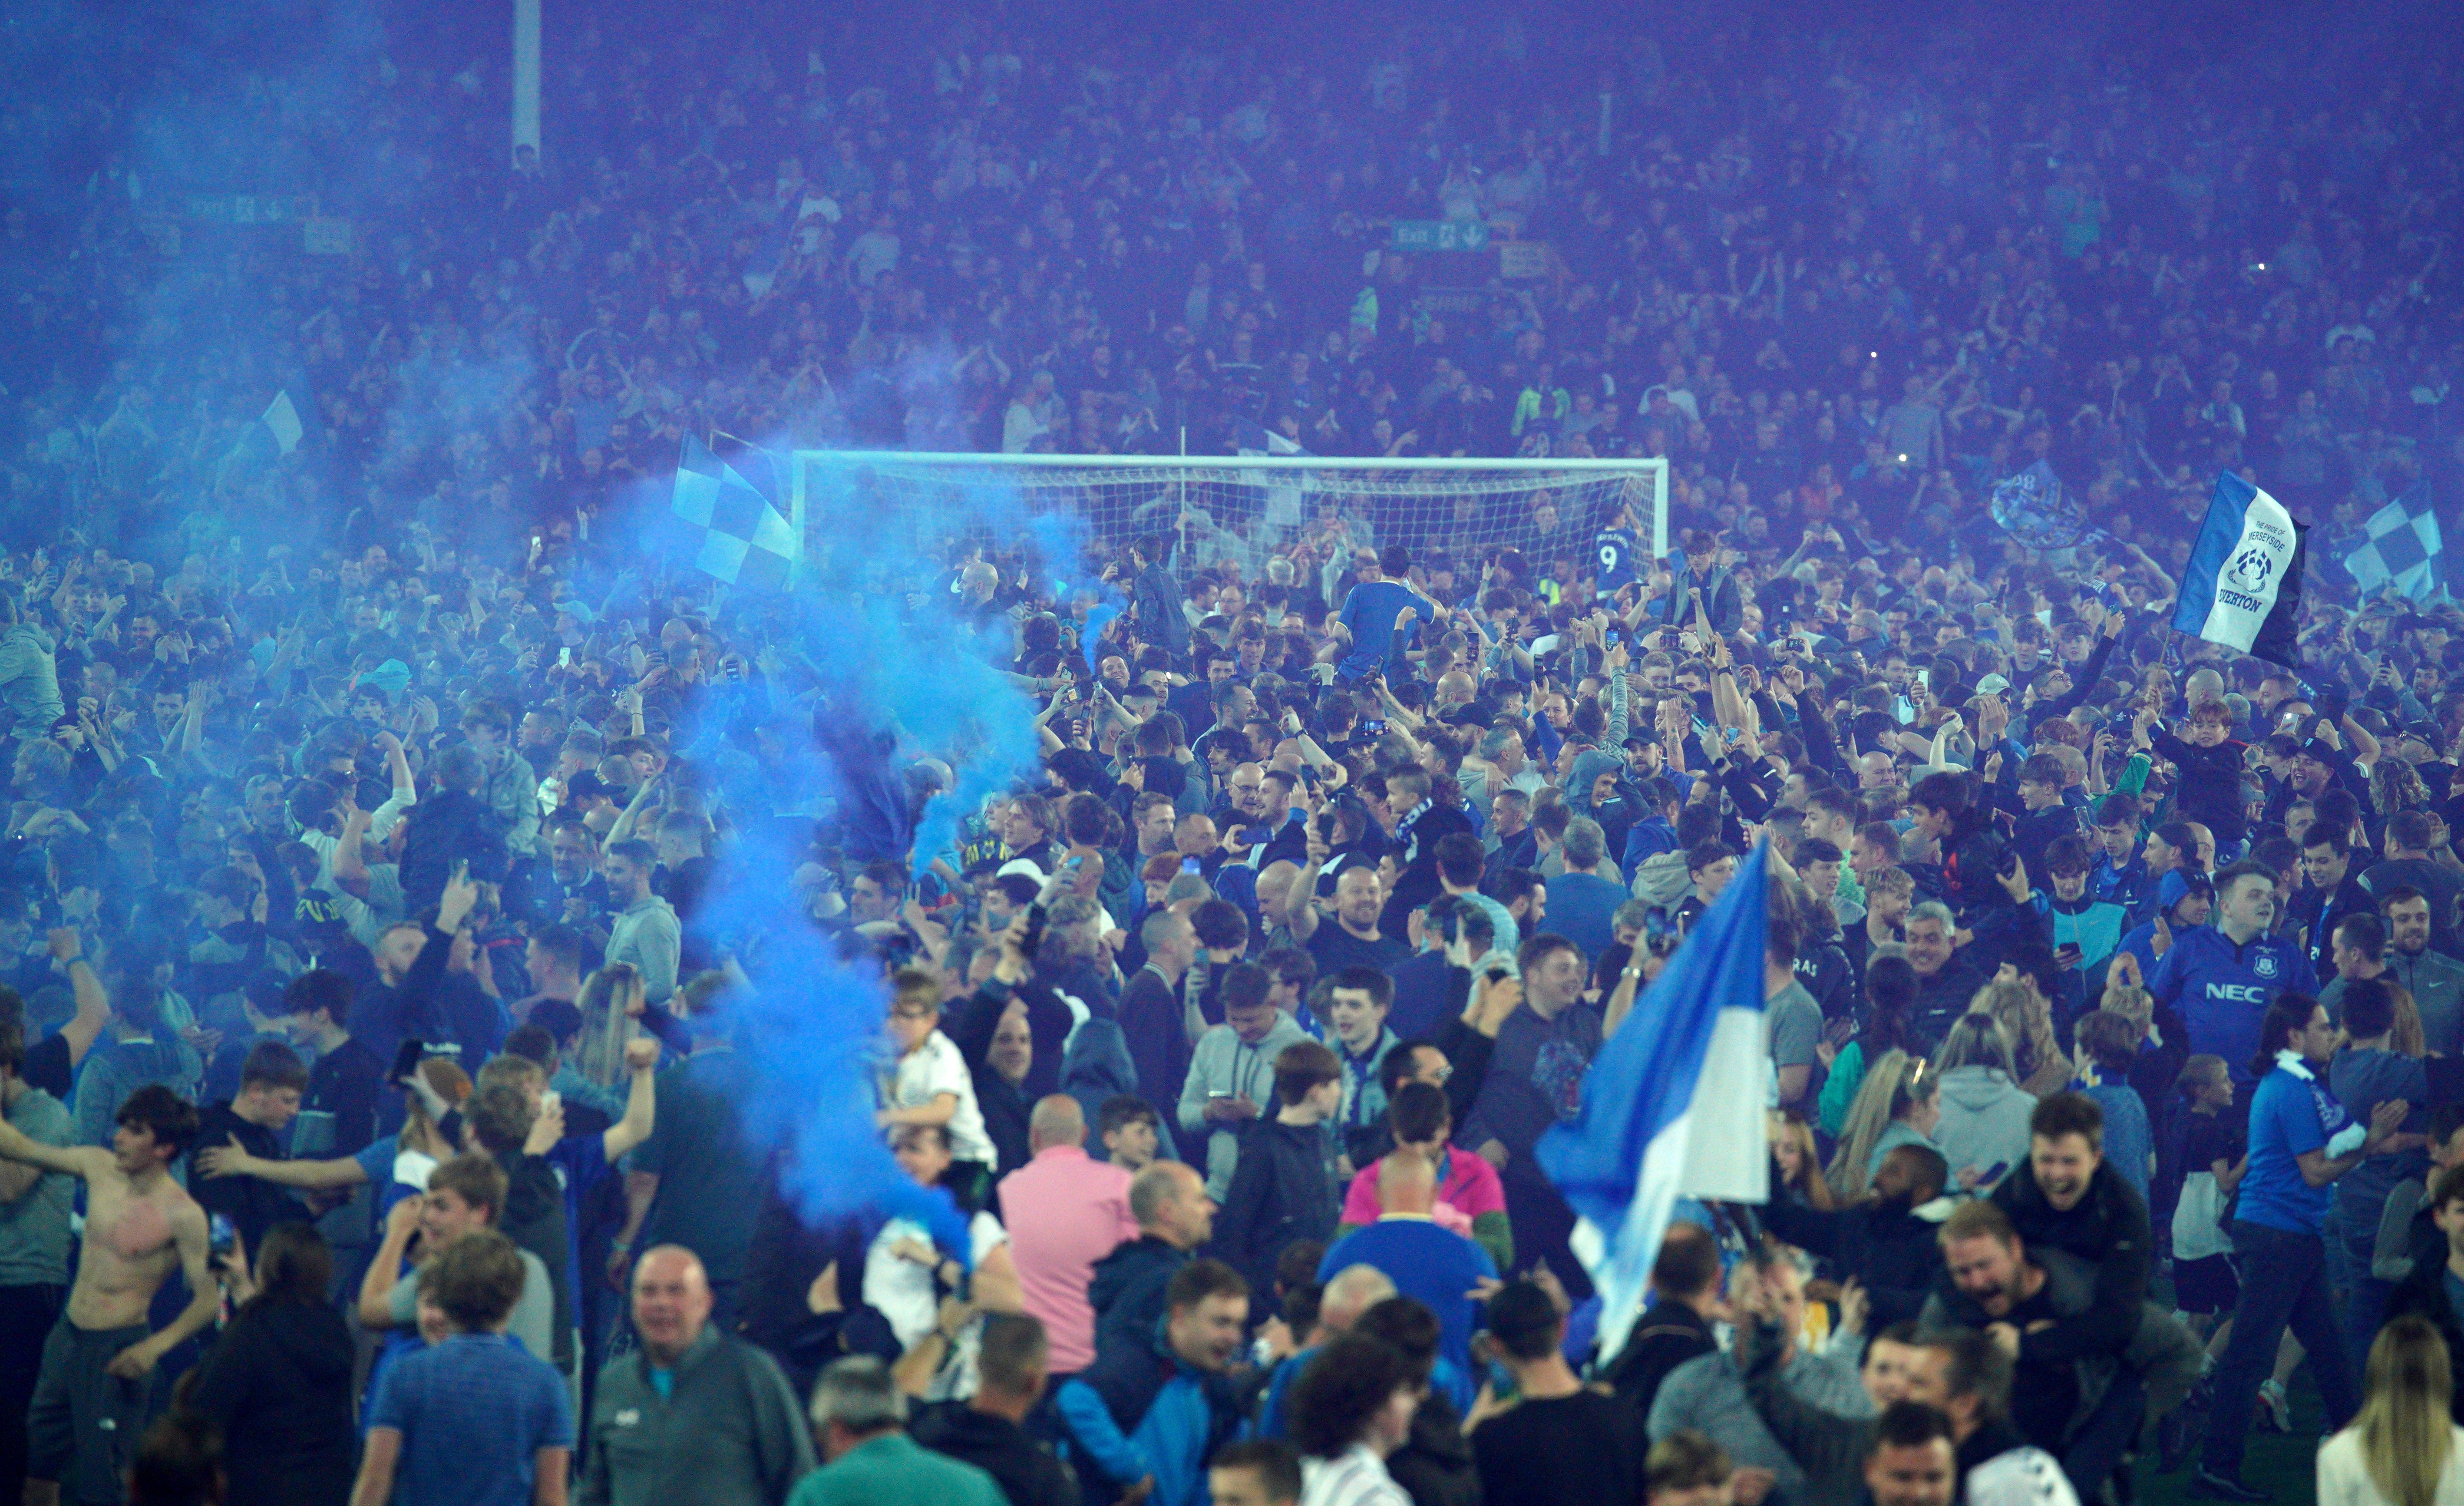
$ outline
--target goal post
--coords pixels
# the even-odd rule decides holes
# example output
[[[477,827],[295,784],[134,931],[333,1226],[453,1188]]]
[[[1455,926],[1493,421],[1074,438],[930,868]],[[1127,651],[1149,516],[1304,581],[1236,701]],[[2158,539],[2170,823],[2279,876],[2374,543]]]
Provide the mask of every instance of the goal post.
[[[1535,565],[1572,555],[1581,567],[1595,556],[1597,531],[1627,503],[1639,522],[1635,543],[1656,559],[1670,553],[1666,459],[1374,458],[1292,455],[1183,456],[804,450],[791,454],[789,504],[807,577],[844,547],[885,543],[903,533],[916,545],[957,532],[1074,516],[1098,539],[1118,543],[1139,534],[1180,532],[1177,566],[1184,574],[1228,561],[1243,563],[1244,579],[1262,578],[1264,558],[1338,518],[1352,543],[1402,543],[1419,556],[1441,549],[1463,563],[1507,543],[1544,555]]]

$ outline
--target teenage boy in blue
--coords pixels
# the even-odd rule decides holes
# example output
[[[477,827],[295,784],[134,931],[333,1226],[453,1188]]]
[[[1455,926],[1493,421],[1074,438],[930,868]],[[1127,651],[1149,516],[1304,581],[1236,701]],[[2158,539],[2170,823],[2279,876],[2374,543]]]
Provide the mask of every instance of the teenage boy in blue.
[[[2186,1025],[2191,1053],[2221,1055],[2233,1069],[2237,1086],[2253,1081],[2258,1024],[2274,998],[2287,990],[2312,987],[2316,976],[2298,944],[2269,933],[2276,906],[2275,877],[2261,865],[2243,861],[2217,875],[2214,923],[2177,935],[2148,980],[2155,1002],[2177,1009]]]
[[[2096,807],[2091,822],[2098,853],[2089,877],[2091,895],[2096,898],[2115,902],[2135,915],[2143,905],[2151,882],[2140,840],[2141,809],[2137,796],[2118,791],[2105,796]]]
[[[1356,679],[1375,672],[1390,672],[1403,665],[1397,631],[1397,620],[1407,608],[1417,613],[1414,625],[1436,620],[1438,608],[1409,585],[1410,554],[1402,545],[1389,544],[1380,551],[1377,567],[1366,573],[1348,594],[1338,618],[1351,636],[1351,649],[1339,668],[1344,677]],[[1407,647],[1414,633],[1407,628],[1402,641]]]

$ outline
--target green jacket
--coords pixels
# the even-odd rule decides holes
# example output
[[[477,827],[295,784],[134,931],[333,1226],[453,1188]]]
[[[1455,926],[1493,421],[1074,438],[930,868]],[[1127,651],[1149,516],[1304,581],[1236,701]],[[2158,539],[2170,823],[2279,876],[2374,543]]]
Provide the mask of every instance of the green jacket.
[[[809,1428],[784,1377],[767,1354],[707,1326],[675,1366],[671,1394],[663,1398],[652,1382],[648,1356],[638,1351],[609,1363],[601,1373],[583,1443],[578,1506],[782,1506],[796,1482],[816,1464]]]
[[[788,1506],[1007,1506],[1006,1498],[991,1475],[979,1468],[926,1451],[901,1432],[893,1431],[872,1437],[804,1477],[790,1498]]]

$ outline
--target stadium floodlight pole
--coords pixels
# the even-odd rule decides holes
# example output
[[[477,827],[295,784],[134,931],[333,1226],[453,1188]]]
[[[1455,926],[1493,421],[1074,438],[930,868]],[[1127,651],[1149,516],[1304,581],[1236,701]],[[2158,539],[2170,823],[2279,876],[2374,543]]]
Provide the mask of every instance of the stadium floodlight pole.
[[[808,561],[815,553],[816,476],[836,473],[847,487],[863,491],[864,527],[894,526],[902,489],[921,503],[953,498],[968,485],[994,484],[1024,494],[1045,493],[1085,509],[1098,531],[1116,538],[1170,504],[1181,520],[1212,503],[1227,518],[1253,519],[1275,529],[1299,526],[1309,499],[1331,498],[1369,505],[1396,523],[1407,538],[1443,537],[1468,549],[1515,541],[1522,521],[1500,521],[1507,500],[1536,510],[1545,499],[1568,521],[1551,545],[1588,553],[1606,500],[1617,496],[1648,518],[1648,548],[1655,559],[1668,556],[1668,460],[1275,455],[1171,455],[800,450],[791,456],[788,519]],[[1200,539],[1229,537],[1211,527],[1212,512],[1199,529]],[[933,509],[928,504],[914,513],[919,524]]]
[[[523,145],[539,153],[540,146],[541,14],[542,0],[512,0],[512,110],[509,162]]]

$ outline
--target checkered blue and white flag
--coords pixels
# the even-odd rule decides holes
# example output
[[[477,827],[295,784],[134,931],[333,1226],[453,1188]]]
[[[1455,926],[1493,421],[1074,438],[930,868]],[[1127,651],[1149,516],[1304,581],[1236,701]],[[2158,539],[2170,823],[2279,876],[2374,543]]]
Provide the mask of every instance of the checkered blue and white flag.
[[[676,476],[672,511],[677,518],[703,530],[695,566],[719,580],[747,588],[775,590],[785,587],[800,555],[800,544],[792,527],[749,482],[693,435],[686,436]]]
[[[2441,595],[2446,584],[2441,565],[2442,540],[2427,485],[2416,487],[2376,512],[2365,524],[2366,543],[2344,558],[2346,568],[2365,595],[2390,587],[2416,602]]]

